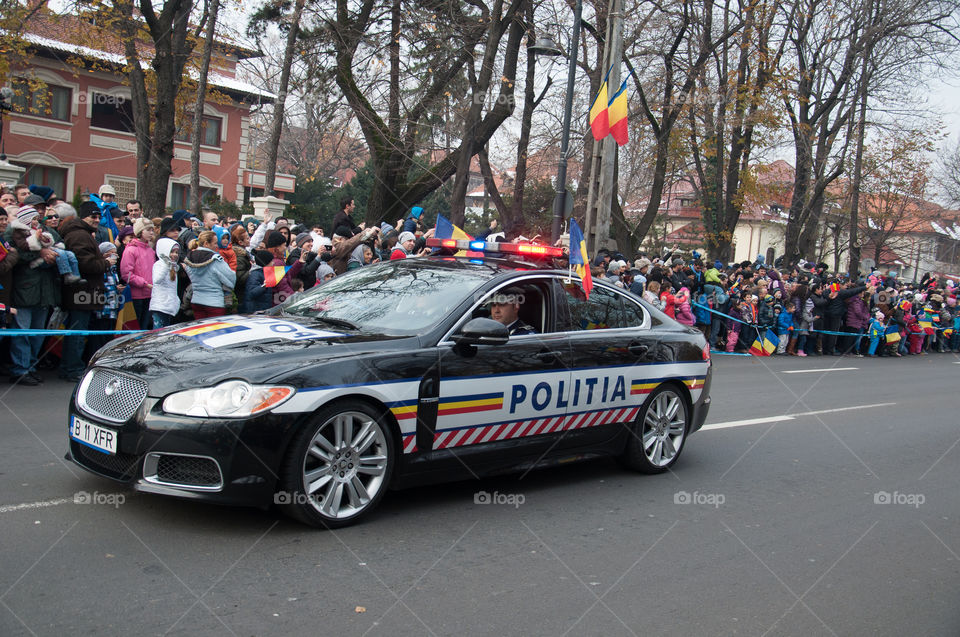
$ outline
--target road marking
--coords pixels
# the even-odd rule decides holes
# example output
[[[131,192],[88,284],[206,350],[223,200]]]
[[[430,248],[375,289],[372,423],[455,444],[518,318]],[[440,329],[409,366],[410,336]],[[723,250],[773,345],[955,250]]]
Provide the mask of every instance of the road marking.
[[[739,427],[760,424],[773,423],[787,421],[791,421],[801,417],[848,411],[892,406],[897,404],[890,401],[890,403],[879,403],[822,410],[818,410],[799,413],[740,420],[722,422],[703,426],[700,431]]]
[[[69,498],[61,498],[38,502],[4,505],[0,506],[0,514],[16,511],[30,509],[34,509],[57,506],[74,502],[73,496]]]
[[[860,368],[852,367],[833,367],[835,368],[811,369],[793,370],[783,371],[782,373],[786,374],[807,373],[827,372],[834,371],[844,371],[857,370]]]

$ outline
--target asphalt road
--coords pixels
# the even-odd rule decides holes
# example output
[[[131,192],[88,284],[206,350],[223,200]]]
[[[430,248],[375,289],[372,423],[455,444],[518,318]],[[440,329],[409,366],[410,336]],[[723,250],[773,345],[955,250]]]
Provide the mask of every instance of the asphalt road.
[[[407,635],[960,635],[960,476],[959,359],[951,354],[897,360],[844,358],[766,359],[716,357],[709,428],[691,437],[674,471],[656,477],[623,472],[613,461],[598,461],[480,482],[463,482],[388,494],[380,509],[364,524],[334,532],[312,530],[266,511],[217,507],[126,492],[65,462],[68,385],[51,377],[42,388],[0,388],[0,424],[3,434],[0,492],[0,635],[330,635],[334,634]],[[512,504],[474,504],[475,494],[482,490]],[[74,495],[83,491],[93,503],[75,504]]]

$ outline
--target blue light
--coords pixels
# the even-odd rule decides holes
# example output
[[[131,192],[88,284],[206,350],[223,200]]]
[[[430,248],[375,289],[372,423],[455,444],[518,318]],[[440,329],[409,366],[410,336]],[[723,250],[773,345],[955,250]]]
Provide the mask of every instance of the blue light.
[[[469,261],[470,263],[479,264],[484,264],[484,263],[483,259],[470,259]]]
[[[485,249],[485,241],[479,240],[471,241],[469,245],[471,250],[483,252]]]

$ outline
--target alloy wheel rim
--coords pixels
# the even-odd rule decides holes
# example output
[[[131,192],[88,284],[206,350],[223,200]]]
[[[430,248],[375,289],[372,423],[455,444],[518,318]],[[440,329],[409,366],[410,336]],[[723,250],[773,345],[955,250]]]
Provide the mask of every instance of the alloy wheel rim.
[[[675,458],[681,447],[685,434],[685,411],[682,398],[674,392],[668,390],[657,395],[644,414],[642,441],[644,453],[649,462],[655,466],[662,467],[667,465]]]
[[[350,517],[364,510],[382,489],[386,475],[388,456],[386,437],[379,423],[367,414],[360,412],[343,412],[332,417],[319,427],[310,442],[303,463],[302,482],[307,501],[322,515],[329,518],[340,519]]]

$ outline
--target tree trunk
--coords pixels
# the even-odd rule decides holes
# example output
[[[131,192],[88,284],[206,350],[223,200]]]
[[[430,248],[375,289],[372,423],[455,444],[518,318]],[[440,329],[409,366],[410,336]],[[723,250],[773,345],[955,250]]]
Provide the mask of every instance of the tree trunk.
[[[290,73],[305,0],[296,0],[293,13],[291,16],[282,66],[277,98],[274,104],[273,120],[271,126],[270,136],[267,144],[266,171],[264,186],[264,195],[274,195],[278,151],[284,120],[285,102],[287,98]]]
[[[195,216],[201,218],[202,199],[200,189],[200,150],[202,131],[203,113],[207,88],[209,69],[220,5],[220,0],[211,0],[207,20],[206,31],[193,115],[193,130],[191,152],[190,196],[190,208]]]

